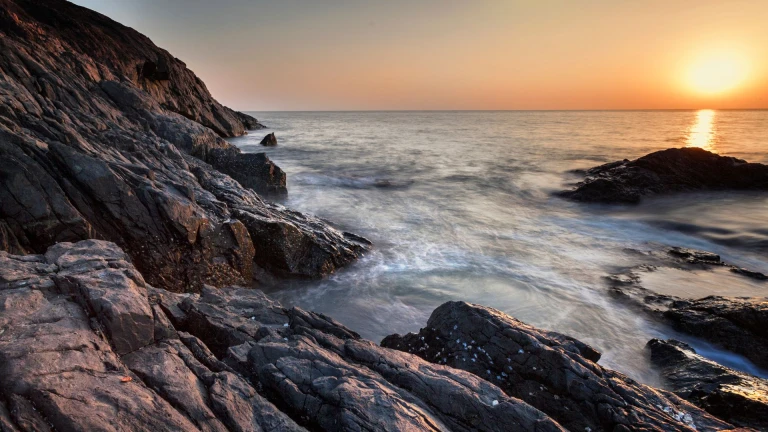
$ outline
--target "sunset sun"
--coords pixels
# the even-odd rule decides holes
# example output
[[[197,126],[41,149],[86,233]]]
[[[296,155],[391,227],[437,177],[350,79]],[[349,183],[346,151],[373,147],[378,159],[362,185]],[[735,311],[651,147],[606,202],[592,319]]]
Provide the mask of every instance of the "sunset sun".
[[[747,77],[749,70],[748,64],[744,59],[733,53],[716,53],[702,56],[697,59],[689,66],[685,79],[688,86],[697,93],[708,95],[712,95],[721,94],[732,90],[738,87],[744,82]]]

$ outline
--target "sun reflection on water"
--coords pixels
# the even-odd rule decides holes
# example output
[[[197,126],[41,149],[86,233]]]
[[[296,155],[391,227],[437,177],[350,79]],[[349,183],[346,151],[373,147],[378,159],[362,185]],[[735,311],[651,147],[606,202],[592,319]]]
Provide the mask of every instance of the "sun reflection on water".
[[[715,143],[716,134],[715,125],[715,110],[701,110],[697,112],[695,123],[691,125],[688,134],[686,147],[698,147],[712,152],[716,152]]]

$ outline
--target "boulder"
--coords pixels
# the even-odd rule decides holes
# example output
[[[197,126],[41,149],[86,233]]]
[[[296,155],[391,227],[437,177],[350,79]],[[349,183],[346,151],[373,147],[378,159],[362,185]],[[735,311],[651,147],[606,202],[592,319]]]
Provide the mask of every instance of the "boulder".
[[[647,343],[651,351],[651,360],[662,372],[666,380],[676,394],[720,418],[738,426],[764,430],[768,429],[768,380],[749,375],[720,365],[697,354],[695,350],[686,344],[672,339],[666,340],[653,339]]]
[[[261,140],[260,144],[263,146],[277,146],[277,140],[274,133],[269,133]]]
[[[389,336],[382,341],[382,346],[409,352],[431,362],[468,371],[497,385],[509,395],[520,399],[546,413],[568,430],[589,431],[669,430],[721,430],[730,426],[673,394],[637,383],[621,374],[604,368],[597,364],[600,354],[589,346],[573,338],[557,333],[536,329],[496,310],[463,302],[448,302],[437,308],[430,317],[425,327],[415,334]]]
[[[736,190],[768,190],[768,166],[757,163],[751,163],[732,157],[721,156],[699,148],[673,148],[652,153],[632,161],[626,159],[592,168],[586,171],[586,177],[571,190],[560,192],[560,196],[577,201],[612,203],[638,203],[643,196],[695,191]]]

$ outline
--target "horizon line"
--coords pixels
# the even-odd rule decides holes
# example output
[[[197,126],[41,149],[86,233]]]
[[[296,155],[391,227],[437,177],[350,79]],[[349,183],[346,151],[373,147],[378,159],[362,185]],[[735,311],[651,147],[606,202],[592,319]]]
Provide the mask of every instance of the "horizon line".
[[[700,111],[704,110],[721,111],[768,111],[768,107],[764,108],[650,108],[646,109],[642,108],[616,109],[362,109],[358,110],[352,109],[302,109],[272,110],[240,109],[235,111],[246,112],[350,112],[643,112],[666,111]]]

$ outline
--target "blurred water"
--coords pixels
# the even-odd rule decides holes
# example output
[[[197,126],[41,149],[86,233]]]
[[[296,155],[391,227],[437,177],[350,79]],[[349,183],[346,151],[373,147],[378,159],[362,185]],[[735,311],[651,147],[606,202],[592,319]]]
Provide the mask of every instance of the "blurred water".
[[[643,346],[652,337],[678,337],[729,365],[759,373],[747,361],[677,334],[610,299],[602,277],[618,268],[642,264],[640,258],[625,249],[649,249],[648,242],[699,248],[719,253],[728,261],[768,273],[767,196],[742,193],[697,194],[651,199],[636,207],[577,204],[552,197],[551,193],[578,179],[567,171],[624,158],[635,158],[656,150],[693,145],[756,162],[768,162],[768,111],[613,111],[597,112],[289,112],[252,113],[271,129],[230,140],[246,152],[266,152],[288,175],[287,206],[325,218],[341,228],[372,239],[376,248],[360,261],[325,280],[285,282],[278,287],[262,287],[283,303],[326,313],[375,342],[391,333],[415,331],[424,326],[431,311],[446,300],[462,300],[494,307],[538,327],[559,331],[583,340],[603,352],[602,364],[649,384],[660,385]],[[264,134],[275,131],[280,146],[268,149],[257,145]]]

